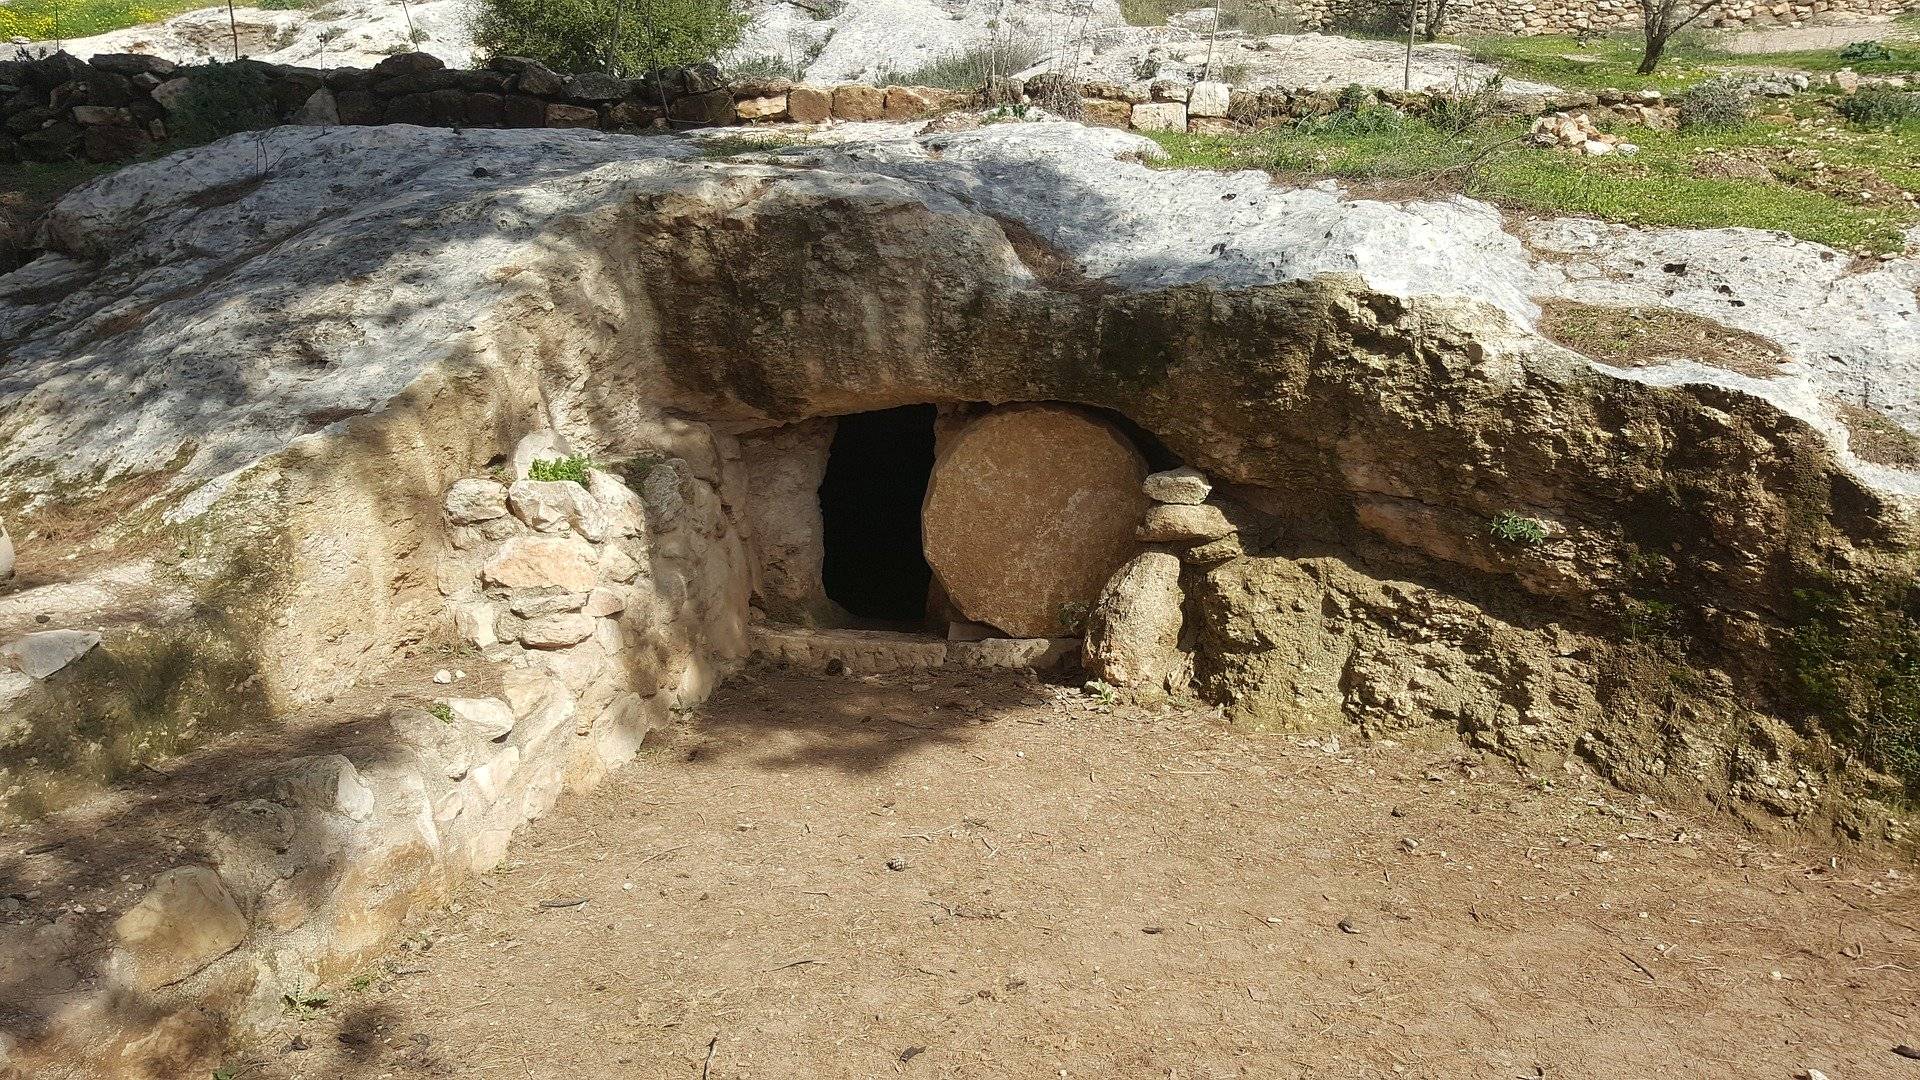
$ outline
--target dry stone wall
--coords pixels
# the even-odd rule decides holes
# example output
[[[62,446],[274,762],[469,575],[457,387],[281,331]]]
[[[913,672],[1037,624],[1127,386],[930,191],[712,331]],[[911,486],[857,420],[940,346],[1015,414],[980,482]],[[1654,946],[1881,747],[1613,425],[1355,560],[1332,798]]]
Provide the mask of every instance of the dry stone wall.
[[[296,67],[244,60],[214,68],[185,68],[159,57],[107,53],[84,61],[63,53],[34,60],[0,61],[0,158],[113,162],[159,152],[194,123],[195,109],[238,110],[251,126],[408,124],[468,128],[575,128],[635,132],[791,121],[809,123],[918,119],[965,102],[972,96],[924,87],[807,86],[779,78],[728,83],[712,64],[668,69],[633,80],[597,73],[559,74],[528,58],[500,57],[480,70],[453,70],[430,54],[414,52],[392,56],[369,69]],[[205,89],[213,70],[220,71],[218,89]]]

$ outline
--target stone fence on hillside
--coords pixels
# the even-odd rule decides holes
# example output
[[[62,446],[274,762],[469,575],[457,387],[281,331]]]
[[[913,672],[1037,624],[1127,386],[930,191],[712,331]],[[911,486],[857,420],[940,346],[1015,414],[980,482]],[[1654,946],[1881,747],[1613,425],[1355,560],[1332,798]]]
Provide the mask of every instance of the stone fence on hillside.
[[[1451,0],[1445,24],[1449,33],[1571,34],[1586,31],[1639,30],[1642,18],[1638,0]],[[1920,10],[1920,0],[1730,0],[1700,21],[1701,28],[1759,28],[1794,25],[1823,14],[1888,15]],[[1294,21],[1309,29],[1326,29],[1388,21],[1404,29],[1405,3],[1377,0],[1292,0],[1279,6]],[[1862,39],[1876,37],[1886,28],[1863,25],[1860,29]]]
[[[246,60],[204,68],[182,68],[161,58],[132,54],[100,55],[86,62],[63,53],[34,60],[0,61],[0,157],[44,161],[121,161],[157,151],[172,137],[285,124],[396,124],[480,128],[579,128],[632,132],[783,121],[916,120],[968,103],[975,95],[918,87],[856,85],[816,87],[780,80],[726,81],[712,64],[669,69],[636,80],[597,73],[563,75],[525,58],[498,57],[482,70],[452,70],[427,53],[390,56],[371,69],[314,69]]]
[[[995,79],[978,91],[858,84],[815,86],[780,80],[726,81],[712,64],[673,69],[638,80],[596,73],[564,76],[525,58],[497,58],[482,70],[452,70],[427,53],[390,56],[372,69],[310,69],[248,61],[185,69],[159,58],[130,54],[102,55],[85,62],[63,53],[35,60],[0,62],[0,160],[118,162],[239,130],[281,125],[392,124],[476,128],[582,128],[628,133],[747,124],[934,120],[946,130],[1046,113],[1119,129],[1224,134],[1328,114],[1342,105],[1343,92],[1335,89],[1246,89],[1220,82],[1070,83],[1058,75]],[[1505,95],[1499,105],[1508,115],[1537,116],[1569,109],[1612,108],[1624,122],[1671,127],[1672,109],[1655,91]],[[1442,93],[1375,90],[1372,99],[1412,116],[1424,115]],[[1869,81],[1843,71],[1824,78],[1849,91]],[[1761,93],[1791,93],[1796,87],[1783,84]],[[1875,79],[1874,83],[1907,86],[1906,79]]]

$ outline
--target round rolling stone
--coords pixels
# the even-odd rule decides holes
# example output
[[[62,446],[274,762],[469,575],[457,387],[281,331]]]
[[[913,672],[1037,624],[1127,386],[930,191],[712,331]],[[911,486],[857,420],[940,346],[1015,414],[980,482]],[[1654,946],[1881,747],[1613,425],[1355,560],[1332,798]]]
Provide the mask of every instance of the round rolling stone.
[[[1010,636],[1032,638],[1074,635],[1091,610],[1108,578],[1142,549],[1134,534],[1149,504],[1142,487],[1149,467],[1126,435],[1113,425],[1077,408],[1049,405],[1015,405],[995,409],[971,421],[944,445],[932,473],[923,509],[923,541],[926,558],[952,602],[968,619],[989,624]]]

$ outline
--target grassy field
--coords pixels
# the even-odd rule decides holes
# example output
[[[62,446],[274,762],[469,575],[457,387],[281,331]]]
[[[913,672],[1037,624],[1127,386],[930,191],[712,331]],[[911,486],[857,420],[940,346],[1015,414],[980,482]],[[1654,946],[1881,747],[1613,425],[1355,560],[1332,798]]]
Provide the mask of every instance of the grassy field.
[[[1569,36],[1480,36],[1457,39],[1478,59],[1496,66],[1509,76],[1576,89],[1614,88],[1680,90],[1728,68],[1779,68],[1821,72],[1850,68],[1862,74],[1904,74],[1920,72],[1920,44],[1907,39],[1920,30],[1920,17],[1908,16],[1896,26],[1860,26],[1861,40],[1883,40],[1892,56],[1886,60],[1851,62],[1841,59],[1838,49],[1738,55],[1714,47],[1705,35],[1683,33],[1671,42],[1658,71],[1649,77],[1635,74],[1643,46],[1639,34],[1614,34],[1581,44]]]
[[[217,5],[202,0],[14,0],[0,8],[0,37],[24,36],[35,41],[86,37],[118,29],[155,22],[183,12]],[[282,10],[312,6],[311,0],[248,0],[243,6]]]
[[[1590,158],[1524,146],[1525,122],[1507,119],[1463,139],[1384,111],[1357,118],[1340,118],[1262,132],[1220,136],[1161,133],[1153,136],[1169,153],[1168,167],[1262,169],[1294,181],[1325,177],[1347,179],[1389,195],[1434,195],[1459,191],[1517,209],[1584,215],[1642,225],[1688,227],[1738,226],[1773,229],[1847,250],[1898,251],[1904,242],[1901,231],[1920,219],[1920,212],[1900,198],[1899,191],[1920,192],[1920,123],[1877,130],[1758,121],[1728,129],[1675,133],[1633,128],[1619,131],[1641,147],[1637,155]]]

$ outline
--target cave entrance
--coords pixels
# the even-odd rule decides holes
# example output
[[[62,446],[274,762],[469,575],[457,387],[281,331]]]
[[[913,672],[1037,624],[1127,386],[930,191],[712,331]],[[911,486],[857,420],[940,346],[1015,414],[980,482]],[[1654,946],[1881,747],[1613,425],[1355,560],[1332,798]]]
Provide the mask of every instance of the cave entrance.
[[[935,405],[914,405],[839,417],[831,444],[825,475],[819,490],[824,546],[822,577],[827,596],[870,628],[921,629],[926,625],[932,572],[923,554],[921,512],[934,460]]]

